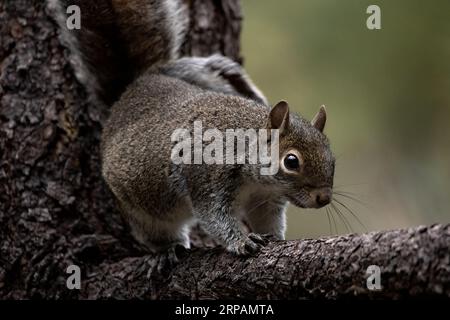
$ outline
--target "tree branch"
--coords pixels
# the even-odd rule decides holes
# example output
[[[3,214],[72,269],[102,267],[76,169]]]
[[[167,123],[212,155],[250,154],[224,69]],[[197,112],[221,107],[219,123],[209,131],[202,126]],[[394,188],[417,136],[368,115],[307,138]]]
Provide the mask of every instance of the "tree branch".
[[[377,232],[361,235],[352,235],[311,240],[281,241],[269,244],[259,255],[247,258],[238,258],[219,248],[211,249],[195,249],[188,253],[171,272],[164,282],[159,283],[157,288],[151,286],[147,274],[152,257],[128,258],[116,263],[103,265],[94,273],[87,276],[86,285],[81,295],[85,298],[105,298],[109,297],[124,298],[195,299],[292,299],[315,298],[393,298],[450,296],[450,226],[435,225],[435,226],[383,232]],[[370,265],[380,266],[381,290],[373,292],[367,288],[366,281],[369,276],[366,271]]]

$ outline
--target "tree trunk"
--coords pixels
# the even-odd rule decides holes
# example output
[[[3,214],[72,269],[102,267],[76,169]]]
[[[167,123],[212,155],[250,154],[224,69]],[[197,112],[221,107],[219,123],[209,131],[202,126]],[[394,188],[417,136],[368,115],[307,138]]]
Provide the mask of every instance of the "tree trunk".
[[[271,243],[261,254],[249,259],[236,258],[219,249],[194,249],[161,281],[150,282],[147,278],[148,266],[153,257],[146,256],[130,236],[100,175],[99,142],[102,122],[108,111],[89,102],[86,92],[77,81],[69,61],[69,52],[60,43],[56,24],[50,17],[43,0],[2,0],[0,6],[0,298],[132,298],[284,298],[357,296],[370,297],[400,297],[412,295],[449,295],[449,225],[409,230],[325,239]],[[190,4],[192,21],[190,33],[183,47],[184,53],[190,55],[204,55],[220,52],[240,61],[239,39],[241,16],[238,0],[192,0]],[[365,269],[370,264],[380,265],[382,290],[378,292],[369,291],[365,285]],[[70,290],[66,288],[67,267],[74,264],[82,269],[82,290]],[[204,238],[197,235],[196,240],[205,243]]]

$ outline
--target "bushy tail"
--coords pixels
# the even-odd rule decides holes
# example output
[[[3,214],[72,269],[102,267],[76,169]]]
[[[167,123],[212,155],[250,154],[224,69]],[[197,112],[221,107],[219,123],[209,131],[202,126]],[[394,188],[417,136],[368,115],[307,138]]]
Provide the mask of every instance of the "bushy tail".
[[[88,91],[96,100],[110,105],[118,99],[128,84],[142,72],[155,65],[160,65],[177,58],[188,24],[188,14],[182,0],[47,0],[50,11],[60,26],[62,42],[71,50],[71,60],[78,78],[86,87]],[[72,19],[79,7],[81,25],[79,29],[70,29],[67,24],[68,19]]]

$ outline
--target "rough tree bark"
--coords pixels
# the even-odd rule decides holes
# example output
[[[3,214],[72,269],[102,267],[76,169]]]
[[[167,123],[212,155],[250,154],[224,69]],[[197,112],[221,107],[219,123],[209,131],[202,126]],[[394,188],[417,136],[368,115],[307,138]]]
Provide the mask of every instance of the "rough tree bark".
[[[2,0],[0,6],[0,298],[242,298],[286,298],[358,296],[365,297],[450,296],[449,256],[450,226],[421,227],[416,229],[322,239],[272,243],[257,256],[247,259],[233,257],[219,249],[195,249],[189,252],[162,283],[149,284],[147,273],[151,257],[145,255],[131,238],[100,175],[99,140],[101,125],[108,111],[89,103],[85,91],[75,79],[67,50],[60,44],[56,25],[50,17],[42,0]],[[186,54],[204,55],[219,51],[239,61],[239,40],[241,16],[238,0],[192,0],[191,5],[192,22],[190,34],[183,47]],[[365,270],[370,263],[381,266],[383,289],[379,292],[368,291],[365,285]],[[66,267],[71,264],[79,265],[83,273],[82,290],[66,289]]]

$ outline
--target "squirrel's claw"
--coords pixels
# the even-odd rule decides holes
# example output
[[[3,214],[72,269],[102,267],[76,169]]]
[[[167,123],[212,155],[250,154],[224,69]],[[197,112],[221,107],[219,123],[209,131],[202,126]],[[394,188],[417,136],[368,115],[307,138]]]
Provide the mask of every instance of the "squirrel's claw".
[[[240,256],[248,256],[256,253],[268,243],[267,239],[265,239],[258,234],[250,233],[243,239],[239,241],[234,245],[228,247],[228,250]]]
[[[179,263],[180,259],[184,256],[186,252],[186,248],[179,244],[177,244],[162,252],[155,253],[152,258],[149,262],[150,267],[147,274],[147,278],[151,279],[155,277],[162,276],[167,276],[175,266]]]

